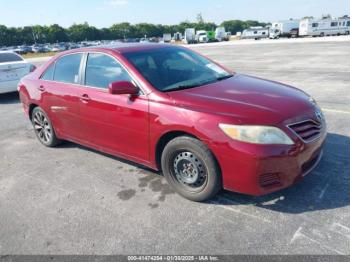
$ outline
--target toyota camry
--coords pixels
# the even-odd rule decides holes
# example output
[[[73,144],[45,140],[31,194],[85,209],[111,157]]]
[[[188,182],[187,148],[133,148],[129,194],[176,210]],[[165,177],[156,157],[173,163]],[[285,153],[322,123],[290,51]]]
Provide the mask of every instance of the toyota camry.
[[[301,90],[287,85],[234,72],[199,54],[184,47],[161,44],[122,44],[118,46],[79,49],[58,54],[39,69],[22,79],[18,87],[25,112],[32,123],[38,140],[45,146],[53,147],[66,140],[135,162],[162,172],[170,185],[181,195],[193,201],[204,201],[214,196],[222,189],[258,196],[277,191],[293,185],[311,172],[321,159],[323,145],[327,134],[325,119],[315,100]]]

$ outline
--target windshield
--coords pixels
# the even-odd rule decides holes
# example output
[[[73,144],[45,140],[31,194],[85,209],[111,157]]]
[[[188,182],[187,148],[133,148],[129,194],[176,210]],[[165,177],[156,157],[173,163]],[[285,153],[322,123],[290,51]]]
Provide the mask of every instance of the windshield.
[[[150,50],[145,50],[134,52],[124,53],[124,55],[142,75],[142,76],[156,88],[161,91],[166,92],[195,87],[219,81],[232,76],[229,72],[220,67],[209,60],[187,49],[176,47],[168,47]]]

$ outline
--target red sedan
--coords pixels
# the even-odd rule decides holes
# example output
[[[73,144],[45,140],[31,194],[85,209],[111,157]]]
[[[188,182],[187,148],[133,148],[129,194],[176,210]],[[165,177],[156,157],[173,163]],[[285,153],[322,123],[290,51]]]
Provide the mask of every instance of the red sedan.
[[[313,99],[302,91],[287,85],[235,73],[200,55],[183,47],[154,44],[127,44],[114,47],[86,48],[62,53],[53,58],[44,66],[22,79],[19,85],[20,97],[26,113],[33,124],[36,135],[41,143],[50,147],[56,146],[63,140],[68,140],[162,171],[167,180],[179,194],[193,201],[203,201],[212,197],[223,188],[232,191],[253,195],[262,195],[291,186],[310,172],[322,158],[322,149],[326,136],[326,124],[322,112]]]

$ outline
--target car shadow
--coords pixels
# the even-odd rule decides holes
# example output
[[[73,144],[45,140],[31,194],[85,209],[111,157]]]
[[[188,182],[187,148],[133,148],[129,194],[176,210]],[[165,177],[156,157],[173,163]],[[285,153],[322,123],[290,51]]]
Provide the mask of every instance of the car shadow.
[[[158,172],[148,167],[119,157],[106,153],[96,150],[92,148],[88,147],[68,141],[64,141],[55,149],[62,149],[75,148],[91,152],[99,155],[103,155],[104,156],[120,162],[124,164],[130,165],[140,169],[145,172],[141,172],[144,173],[149,172],[150,175],[158,175],[163,176]]]
[[[11,92],[13,93],[0,94],[0,105],[3,104],[18,104],[20,103],[19,94],[18,92]]]
[[[324,156],[315,170],[297,184],[281,191],[264,196],[258,197],[251,196],[225,191],[223,191],[214,198],[205,203],[213,205],[223,205],[227,206],[244,205],[253,205],[257,207],[272,210],[277,212],[292,213],[296,214],[321,210],[326,210],[344,207],[350,205],[350,137],[336,134],[329,134],[325,145]],[[59,148],[63,149],[68,148],[77,148],[100,154],[129,165],[139,168],[139,173],[147,176],[153,179],[162,179],[162,174],[142,165],[89,148],[70,142],[64,142]]]
[[[254,205],[258,207],[280,212],[291,213],[297,214],[319,210],[326,210],[344,207],[350,205],[350,138],[346,136],[335,134],[329,134],[326,143],[323,158],[315,170],[297,184],[287,189],[261,197],[255,197],[224,191],[212,200],[208,202],[209,204],[230,205]]]

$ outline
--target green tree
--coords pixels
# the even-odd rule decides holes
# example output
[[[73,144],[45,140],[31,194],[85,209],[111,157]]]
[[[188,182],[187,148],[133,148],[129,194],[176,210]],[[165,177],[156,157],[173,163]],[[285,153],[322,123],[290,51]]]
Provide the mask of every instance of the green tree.
[[[87,40],[91,41],[98,40],[112,40],[128,38],[140,38],[146,35],[149,37],[160,37],[165,33],[169,33],[173,34],[177,32],[183,33],[186,28],[194,28],[197,30],[205,30],[210,31],[214,30],[217,26],[215,23],[205,22],[201,14],[198,14],[197,18],[197,22],[184,21],[179,24],[171,25],[166,25],[145,23],[141,23],[133,25],[127,22],[114,24],[108,28],[97,29],[96,27],[90,25],[86,22],[82,24],[74,24],[67,29],[55,24],[48,26],[43,26],[39,25],[20,27],[16,28],[12,27],[9,28],[3,25],[0,25],[0,46],[6,45],[7,46],[38,43],[44,43],[69,42],[67,41],[79,42]],[[225,21],[220,25],[225,27],[228,32],[235,33],[252,26],[265,26],[268,24],[252,20],[245,21],[237,20],[228,20],[230,21]]]
[[[135,37],[135,32],[134,25],[133,27],[130,23],[124,22],[123,23],[113,24],[109,29],[111,33],[112,38],[115,39],[123,39],[131,37]]]
[[[237,32],[241,32],[246,29],[250,27],[257,26],[262,26],[264,27],[268,24],[266,23],[262,23],[257,21],[251,20],[244,21],[240,20],[229,20],[221,23],[221,26],[225,27],[226,31],[233,33],[231,34],[236,34]]]
[[[47,38],[48,42],[52,43],[61,42],[65,42],[69,41],[69,38],[66,30],[62,27],[57,24],[53,24],[47,28]]]
[[[68,34],[71,41],[77,42],[89,40],[88,41],[96,40],[100,40],[100,34],[99,30],[95,27],[91,26],[86,22],[83,24],[74,24],[70,27],[68,29]]]
[[[8,28],[6,26],[2,25],[0,25],[0,46],[7,46],[11,45]]]

